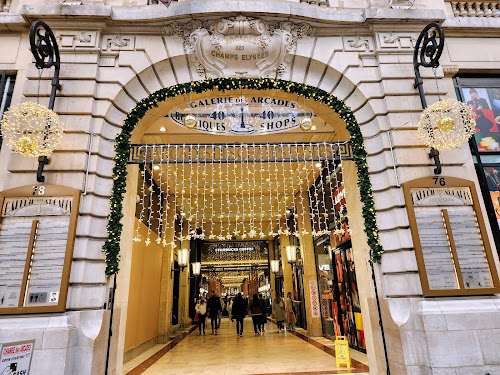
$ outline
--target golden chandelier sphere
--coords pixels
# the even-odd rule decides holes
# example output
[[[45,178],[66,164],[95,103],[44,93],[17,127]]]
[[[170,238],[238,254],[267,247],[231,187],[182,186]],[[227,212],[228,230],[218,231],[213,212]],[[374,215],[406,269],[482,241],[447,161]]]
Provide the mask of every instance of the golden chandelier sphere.
[[[476,124],[474,111],[464,103],[452,98],[432,104],[422,112],[418,125],[418,129],[419,137],[424,144],[437,150],[453,149],[459,147],[465,142],[467,142],[474,133]]]
[[[191,129],[195,128],[195,127],[197,123],[197,119],[195,116],[191,115],[187,115],[184,119],[184,124],[187,128]]]
[[[30,102],[26,102],[11,107],[8,111],[4,113],[1,123],[1,130],[4,140],[13,151],[22,155],[31,157],[48,156],[60,145],[64,129],[64,124],[59,118],[57,114],[43,105]]]
[[[302,119],[300,123],[300,126],[302,130],[307,131],[311,130],[313,126],[313,122],[311,118],[307,117],[303,119]]]

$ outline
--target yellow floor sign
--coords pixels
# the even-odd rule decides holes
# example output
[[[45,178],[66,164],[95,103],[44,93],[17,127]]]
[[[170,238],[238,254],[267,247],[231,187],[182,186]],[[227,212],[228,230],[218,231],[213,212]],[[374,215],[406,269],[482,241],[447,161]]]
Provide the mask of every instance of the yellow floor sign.
[[[336,336],[335,345],[335,350],[336,366],[340,367],[346,364],[347,368],[351,368],[351,360],[349,348],[349,344],[345,336]]]

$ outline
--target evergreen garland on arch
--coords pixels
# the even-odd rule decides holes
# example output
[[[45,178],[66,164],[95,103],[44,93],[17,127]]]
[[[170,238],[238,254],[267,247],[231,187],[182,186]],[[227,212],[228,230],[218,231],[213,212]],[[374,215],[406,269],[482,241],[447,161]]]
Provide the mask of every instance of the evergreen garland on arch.
[[[362,135],[358,124],[350,108],[345,105],[342,101],[320,89],[302,84],[287,81],[272,79],[255,79],[217,78],[176,85],[167,88],[161,89],[140,101],[136,106],[125,118],[121,133],[115,137],[115,148],[116,154],[114,158],[115,164],[113,170],[113,184],[107,228],[108,237],[103,247],[106,258],[106,275],[118,274],[119,268],[120,237],[122,232],[122,201],[126,188],[127,164],[130,154],[130,140],[132,131],[149,109],[157,107],[158,103],[179,95],[217,90],[223,92],[227,90],[238,90],[242,88],[256,90],[274,89],[299,95],[307,99],[313,99],[329,107],[338,114],[341,119],[345,121],[347,129],[351,136],[350,140],[353,153],[353,158],[357,166],[358,184],[363,205],[362,213],[372,262],[378,262],[383,252],[377,227],[373,192],[372,192]]]

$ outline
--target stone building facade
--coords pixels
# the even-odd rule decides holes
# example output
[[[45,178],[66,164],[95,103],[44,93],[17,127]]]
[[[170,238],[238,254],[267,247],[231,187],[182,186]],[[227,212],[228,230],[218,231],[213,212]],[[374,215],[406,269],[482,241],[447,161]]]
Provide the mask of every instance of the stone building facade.
[[[56,34],[61,56],[61,88],[54,109],[67,126],[61,147],[53,154],[45,172],[46,184],[62,185],[83,191],[82,195],[65,313],[0,316],[0,343],[36,339],[32,374],[104,374],[109,332],[109,297],[114,278],[106,276],[102,246],[108,235],[106,228],[113,178],[114,139],[120,132],[124,120],[140,100],[168,86],[219,77],[275,78],[316,87],[334,95],[351,108],[361,128],[375,202],[380,239],[385,253],[375,267],[391,374],[500,374],[500,300],[497,295],[464,297],[424,298],[401,184],[420,177],[433,176],[434,165],[428,156],[429,150],[418,139],[417,126],[422,109],[418,93],[414,86],[413,53],[417,36],[430,21],[442,24],[447,42],[435,78],[431,69],[422,69],[428,103],[442,97],[456,97],[453,77],[462,74],[488,75],[500,72],[500,3],[495,0],[474,2],[436,0],[396,1],[383,0],[321,1],[177,0],[168,7],[143,0],[73,1],[0,0],[0,70],[16,76],[12,104],[37,98],[38,74],[29,51],[28,29],[33,20],[45,20]],[[372,374],[386,374],[386,364],[369,265],[369,251],[356,255],[357,266],[366,286],[362,303],[370,306],[368,355]],[[15,154],[4,144],[0,156],[0,190],[35,184],[37,160]],[[109,374],[120,374],[123,355],[123,327],[128,293],[127,256],[122,256],[113,322],[115,332],[111,341]],[[210,45],[226,45],[233,36],[257,35],[261,45],[248,55],[257,54],[262,45],[270,49],[264,65],[251,60],[237,62],[205,53]],[[463,144],[460,148],[442,152],[443,175],[473,180],[481,193],[469,145]],[[40,87],[40,103],[48,103],[52,70],[43,70]],[[498,268],[498,259],[492,228],[485,214],[486,225]],[[480,198],[482,211],[486,212],[484,201]]]

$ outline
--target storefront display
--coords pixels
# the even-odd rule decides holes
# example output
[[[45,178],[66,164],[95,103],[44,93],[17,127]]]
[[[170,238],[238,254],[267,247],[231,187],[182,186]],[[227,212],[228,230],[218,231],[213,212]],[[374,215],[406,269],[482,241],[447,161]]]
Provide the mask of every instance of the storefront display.
[[[500,79],[493,76],[477,76],[467,75],[454,78],[458,98],[473,108],[476,114],[476,135],[469,143],[476,167],[479,182],[481,187],[497,248],[500,248],[500,141]]]

